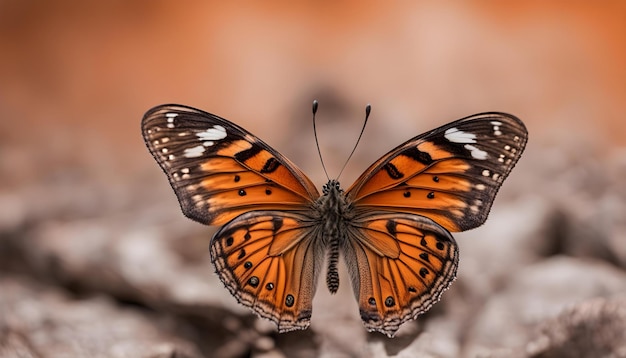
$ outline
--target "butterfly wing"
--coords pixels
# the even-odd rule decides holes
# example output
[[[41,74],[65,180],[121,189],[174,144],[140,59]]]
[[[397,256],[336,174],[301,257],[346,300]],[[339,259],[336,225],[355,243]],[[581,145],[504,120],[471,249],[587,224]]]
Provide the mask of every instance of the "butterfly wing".
[[[450,231],[464,231],[481,225],[486,219],[495,196],[501,185],[521,156],[527,140],[527,131],[523,123],[512,115],[494,112],[474,115],[455,121],[409,140],[393,150],[372,165],[348,190],[346,195],[354,202],[355,207],[362,209],[407,212],[428,217]]]
[[[451,284],[455,277],[458,263],[458,247],[450,233],[445,229],[426,217],[411,214],[390,212],[371,212],[356,218],[352,223],[348,235],[349,240],[345,250],[345,259],[350,271],[353,288],[359,304],[361,317],[368,330],[381,332],[392,337],[401,324],[428,310],[438,300],[445,289]]]
[[[316,245],[314,224],[299,212],[271,211],[255,211],[241,215],[220,229],[214,236],[211,243],[211,256],[217,273],[233,296],[242,304],[251,308],[259,315],[275,322],[280,332],[308,328],[310,320],[314,293],[319,269],[324,257],[320,247]]]
[[[453,122],[409,140],[388,153],[370,167],[345,194],[352,203],[356,214],[349,226],[345,254],[346,261],[350,269],[353,288],[359,304],[362,318],[366,327],[392,336],[402,323],[428,310],[455,278],[458,261],[458,248],[449,231],[461,231],[480,226],[486,219],[491,205],[500,186],[520,157],[527,140],[527,132],[523,123],[515,117],[504,113],[482,113]]]
[[[237,125],[215,115],[196,109],[180,105],[161,105],[148,111],[142,121],[143,136],[149,150],[166,174],[176,194],[184,214],[194,220],[209,225],[221,225],[241,214],[253,210],[284,210],[301,209],[319,197],[318,191],[310,180],[290,161],[256,137]]]

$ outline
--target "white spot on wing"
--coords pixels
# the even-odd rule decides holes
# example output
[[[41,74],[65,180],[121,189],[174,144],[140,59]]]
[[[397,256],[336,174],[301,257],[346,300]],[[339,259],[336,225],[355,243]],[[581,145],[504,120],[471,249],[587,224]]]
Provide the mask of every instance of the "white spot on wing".
[[[481,190],[481,191],[486,189],[486,186],[483,184],[476,184],[475,187],[477,190]]]
[[[164,115],[168,118],[174,118],[178,116],[180,114],[176,113],[167,113]]]
[[[444,136],[448,141],[456,143],[476,143],[476,135],[474,134],[461,131],[456,128],[451,128],[445,131]]]
[[[227,136],[226,131],[224,127],[219,125],[214,125],[213,128],[210,128],[205,131],[196,133],[197,136],[203,141],[210,141],[219,140],[224,138]]]
[[[496,121],[491,121],[491,124],[495,126],[501,126],[502,124],[502,122]]]
[[[203,197],[201,195],[197,194],[195,195],[193,195],[192,198],[192,200],[197,203],[195,204],[199,206],[203,203],[202,202]]]
[[[467,144],[463,147],[471,152],[471,156],[476,159],[480,160],[484,160],[487,159],[488,153],[476,147],[469,144]]]
[[[185,149],[183,155],[188,158],[192,158],[201,156],[204,153],[205,149],[206,148],[200,145],[195,147]]]
[[[486,169],[482,171],[482,175],[486,177],[490,176],[490,174],[489,170]]]

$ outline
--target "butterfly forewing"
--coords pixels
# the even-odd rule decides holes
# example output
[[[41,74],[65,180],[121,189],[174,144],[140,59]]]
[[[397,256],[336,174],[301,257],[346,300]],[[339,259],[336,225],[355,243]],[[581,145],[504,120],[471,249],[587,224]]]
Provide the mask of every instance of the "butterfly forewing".
[[[323,255],[315,244],[310,223],[306,217],[297,212],[275,211],[257,211],[244,214],[226,225],[214,235],[211,244],[211,256],[218,276],[240,303],[251,308],[258,314],[275,322],[281,332],[309,327],[312,308],[312,300]]]
[[[319,196],[316,188],[306,176],[292,163],[259,139],[238,126],[220,117],[189,107],[177,105],[162,105],[152,109],[145,114],[142,123],[143,136],[148,148],[168,177],[186,216],[205,224],[216,225],[223,224],[243,213],[253,210],[274,209],[278,210],[303,209]]]
[[[485,221],[496,194],[502,183],[519,159],[527,141],[527,132],[523,123],[515,117],[504,113],[482,113],[456,121],[411,139],[393,150],[371,166],[348,191],[347,195],[354,202],[356,207],[414,213],[428,217],[451,231],[462,231],[479,226]]]
[[[440,296],[455,278],[458,262],[458,247],[449,232],[428,218],[416,215],[391,212],[372,212],[354,219],[348,234],[348,244],[345,251],[346,263],[350,269],[353,288],[359,303],[361,317],[366,327],[371,331],[378,331],[392,336],[403,322],[409,320],[426,311],[439,300]]]

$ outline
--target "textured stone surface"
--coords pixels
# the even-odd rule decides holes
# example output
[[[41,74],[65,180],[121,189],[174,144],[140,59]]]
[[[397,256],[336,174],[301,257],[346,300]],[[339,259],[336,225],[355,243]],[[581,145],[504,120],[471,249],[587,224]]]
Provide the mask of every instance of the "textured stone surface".
[[[541,323],[537,328],[533,338],[526,346],[526,350],[530,357],[542,358],[557,357],[626,357],[626,297],[622,296],[613,299],[599,298],[587,300],[566,309],[554,318],[548,319]]]
[[[0,278],[0,286],[2,290],[0,297],[0,357],[170,357],[193,358],[203,356],[194,344],[172,332],[150,312],[121,307],[108,299],[101,297],[75,299],[58,290],[40,286],[18,276]]]
[[[501,291],[495,294],[476,315],[468,328],[467,347],[470,357],[493,348],[521,351],[530,340],[536,325],[558,315],[567,308],[595,297],[608,297],[623,294],[626,290],[626,273],[600,261],[594,260],[584,260],[566,257],[553,257],[518,271]]]

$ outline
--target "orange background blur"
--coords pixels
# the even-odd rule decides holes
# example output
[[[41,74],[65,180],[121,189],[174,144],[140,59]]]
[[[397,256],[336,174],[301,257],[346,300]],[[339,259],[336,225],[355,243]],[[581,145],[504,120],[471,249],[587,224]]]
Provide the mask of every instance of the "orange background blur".
[[[478,112],[493,110],[509,112],[525,120],[530,130],[529,152],[545,146],[568,145],[593,148],[601,154],[626,144],[626,126],[623,114],[626,92],[626,3],[619,1],[590,2],[578,1],[395,2],[383,4],[345,1],[337,4],[328,2],[188,2],[118,1],[102,3],[2,1],[0,7],[0,148],[4,148],[1,182],[19,186],[63,166],[79,166],[96,178],[108,177],[111,171],[135,174],[137,165],[159,172],[149,158],[140,138],[139,123],[142,114],[153,105],[170,102],[187,104],[218,114],[242,125],[294,159],[319,183],[324,182],[314,150],[310,125],[310,102],[316,98],[320,101],[321,145],[339,150],[336,157],[327,153],[330,168],[339,169],[357,135],[365,104],[373,104],[372,118],[352,176],[399,142],[445,122]],[[333,124],[324,125],[324,117],[350,122],[337,133]],[[334,134],[347,139],[340,145]]]

